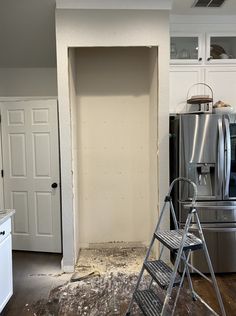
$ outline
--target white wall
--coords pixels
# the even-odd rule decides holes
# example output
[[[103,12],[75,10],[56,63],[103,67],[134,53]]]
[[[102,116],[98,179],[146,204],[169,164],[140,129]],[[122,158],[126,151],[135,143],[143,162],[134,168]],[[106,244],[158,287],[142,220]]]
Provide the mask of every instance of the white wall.
[[[0,96],[6,97],[19,96],[29,96],[27,97],[36,96],[57,96],[57,75],[56,68],[0,68]]]
[[[19,1],[13,0],[0,1],[0,37],[1,41],[0,58],[0,68],[21,68],[19,67],[33,68],[56,67],[56,50],[55,27],[55,0],[45,0],[41,1],[35,0],[21,0]]]
[[[149,90],[150,80],[149,76],[150,48],[142,47],[114,47],[110,48],[77,48],[77,55],[78,137],[78,171],[79,217],[80,245],[87,248],[90,243],[119,242],[136,242],[146,244],[150,237],[150,220],[149,155]],[[155,130],[154,143],[157,138],[157,130]],[[157,196],[154,201],[157,203]]]
[[[78,188],[79,190],[78,183],[79,176],[78,163],[78,118],[77,120],[78,114],[77,93],[76,91],[77,87],[76,54],[75,49],[70,48],[68,53],[69,61],[69,80],[70,96],[71,118],[71,124],[72,146],[72,166],[73,174],[72,172],[73,188],[73,194],[74,224],[73,228],[74,232],[74,238],[75,256],[78,256],[79,250],[79,240],[80,242],[79,235],[79,206],[78,201],[79,197]]]
[[[169,47],[169,11],[153,11],[146,10],[142,11],[130,10],[101,10],[97,11],[91,10],[56,10],[56,17],[58,80],[59,113],[60,119],[61,159],[62,189],[62,210],[63,232],[63,260],[64,270],[67,270],[74,266],[76,259],[74,244],[73,221],[72,167],[71,120],[70,113],[68,67],[68,47],[89,47],[104,46],[108,47],[129,46],[158,46],[159,56],[159,63],[158,67],[159,71],[158,120],[158,134],[159,138],[157,146],[158,158],[158,172],[159,176],[158,181],[158,189],[159,201],[163,201],[168,185],[168,117],[169,113],[168,106],[168,101],[169,95],[168,91]]]
[[[149,105],[149,158],[149,178],[150,212],[150,230],[152,233],[155,227],[158,216],[158,209],[156,205],[155,205],[158,194],[159,172],[159,165],[157,152],[158,134],[158,109],[157,104],[159,87],[158,86],[158,47],[153,47],[150,51],[149,74],[150,78],[149,79],[150,84],[149,89],[149,98],[150,96]],[[168,219],[165,220],[168,221]]]

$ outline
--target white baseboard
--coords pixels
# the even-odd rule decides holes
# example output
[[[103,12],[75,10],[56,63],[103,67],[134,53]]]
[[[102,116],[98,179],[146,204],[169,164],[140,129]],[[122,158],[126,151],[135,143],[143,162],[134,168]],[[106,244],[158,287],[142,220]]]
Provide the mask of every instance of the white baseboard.
[[[63,261],[63,257],[61,261],[61,266],[62,272],[67,273],[73,273],[75,270],[75,266],[73,265],[64,265]]]

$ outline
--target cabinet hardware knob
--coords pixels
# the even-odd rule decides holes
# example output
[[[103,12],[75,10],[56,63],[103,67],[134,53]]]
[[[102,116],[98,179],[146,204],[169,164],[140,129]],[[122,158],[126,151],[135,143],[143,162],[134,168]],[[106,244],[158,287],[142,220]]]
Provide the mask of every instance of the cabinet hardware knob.
[[[199,57],[198,61],[202,61],[202,57]]]
[[[207,61],[209,61],[213,58],[211,57],[209,57],[208,56]]]
[[[0,231],[0,235],[5,235],[5,231]]]

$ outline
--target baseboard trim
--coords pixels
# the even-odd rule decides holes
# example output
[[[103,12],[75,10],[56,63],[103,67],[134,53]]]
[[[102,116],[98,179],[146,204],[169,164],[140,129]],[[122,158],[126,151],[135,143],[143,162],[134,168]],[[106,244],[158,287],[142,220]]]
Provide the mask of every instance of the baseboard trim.
[[[61,266],[62,272],[67,273],[73,273],[75,270],[75,265],[64,265],[63,261],[63,257],[61,261]]]

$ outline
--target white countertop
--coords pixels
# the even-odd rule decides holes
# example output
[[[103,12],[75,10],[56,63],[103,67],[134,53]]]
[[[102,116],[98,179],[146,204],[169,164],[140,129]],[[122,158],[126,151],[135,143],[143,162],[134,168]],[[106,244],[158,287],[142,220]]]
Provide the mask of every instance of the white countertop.
[[[7,209],[5,210],[0,210],[0,225],[3,223],[16,212],[15,211],[14,209]]]

